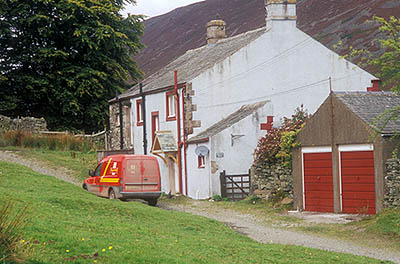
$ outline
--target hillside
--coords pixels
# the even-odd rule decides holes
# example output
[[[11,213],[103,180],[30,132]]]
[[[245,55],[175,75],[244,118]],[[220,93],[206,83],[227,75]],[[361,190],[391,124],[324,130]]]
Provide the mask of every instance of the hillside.
[[[205,26],[208,21],[217,18],[227,21],[227,36],[233,36],[251,30],[259,28],[265,25],[264,0],[208,0],[176,9],[166,14],[145,20],[145,31],[142,41],[147,47],[135,57],[141,70],[148,76],[152,74],[189,50],[202,46],[206,44],[206,31]],[[363,23],[375,15],[385,17],[400,14],[400,1],[396,0],[297,0],[298,28],[315,38],[325,45],[330,48],[342,38],[344,45],[339,51],[343,56],[351,45],[357,48],[367,48],[374,52],[379,52],[377,48],[373,46],[371,41],[378,33],[376,24],[372,23],[368,24]]]

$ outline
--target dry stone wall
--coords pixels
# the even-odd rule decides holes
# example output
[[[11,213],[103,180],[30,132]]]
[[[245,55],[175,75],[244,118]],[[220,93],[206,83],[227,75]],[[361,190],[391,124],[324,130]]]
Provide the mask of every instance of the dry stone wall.
[[[389,208],[393,208],[400,207],[400,159],[389,159],[386,163],[387,169],[387,173],[385,179],[385,188],[384,203],[384,207]]]
[[[0,132],[6,132],[12,130],[19,130],[28,132],[32,132],[47,131],[47,124],[44,118],[22,117],[23,118],[12,119],[8,117],[1,115],[0,116]]]
[[[272,198],[278,194],[288,197],[293,199],[293,180],[292,173],[291,169],[286,167],[282,164],[269,164],[260,162],[253,167],[252,172],[251,178],[252,186],[252,192],[259,197],[267,200]]]

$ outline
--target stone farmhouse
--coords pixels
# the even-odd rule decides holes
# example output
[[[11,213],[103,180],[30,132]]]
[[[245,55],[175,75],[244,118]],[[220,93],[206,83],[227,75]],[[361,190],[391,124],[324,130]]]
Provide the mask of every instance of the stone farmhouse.
[[[167,193],[180,193],[196,199],[205,199],[221,193],[219,175],[223,170],[228,174],[247,173],[253,161],[253,153],[259,139],[273,126],[279,126],[283,117],[291,116],[296,108],[302,105],[311,113],[315,112],[328,96],[331,91],[365,91],[375,77],[346,60],[300,30],[296,26],[296,0],[267,0],[265,4],[266,12],[266,27],[228,38],[225,33],[225,21],[213,20],[207,24],[207,36],[208,44],[195,50],[191,50],[116,98],[110,101],[111,149],[129,149],[138,154],[153,154],[159,158],[162,176],[162,190]]]

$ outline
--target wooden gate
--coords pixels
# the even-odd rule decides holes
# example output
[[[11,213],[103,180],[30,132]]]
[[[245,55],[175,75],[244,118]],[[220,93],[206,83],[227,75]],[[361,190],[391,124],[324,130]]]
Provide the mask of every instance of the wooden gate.
[[[221,198],[227,198],[233,201],[241,200],[249,196],[251,183],[250,170],[249,170],[248,174],[227,175],[225,170],[220,173],[221,193]]]

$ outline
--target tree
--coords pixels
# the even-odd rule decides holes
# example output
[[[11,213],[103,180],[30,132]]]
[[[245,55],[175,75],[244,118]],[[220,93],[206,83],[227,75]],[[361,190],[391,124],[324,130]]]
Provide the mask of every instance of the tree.
[[[380,56],[374,57],[370,51],[365,49],[356,49],[350,46],[350,53],[344,57],[359,58],[361,67],[369,65],[377,69],[377,75],[383,82],[383,87],[390,87],[395,93],[400,93],[400,19],[393,16],[386,20],[385,18],[374,16],[372,22],[378,23],[380,34],[374,40],[380,47],[383,52]],[[342,45],[341,41],[338,45]]]
[[[0,113],[13,117],[18,116],[26,116],[45,117],[50,129],[76,129],[91,132],[103,128],[108,114],[108,100],[115,96],[116,91],[123,91],[127,85],[126,81],[130,76],[135,82],[141,74],[132,58],[142,47],[139,39],[143,32],[142,17],[130,15],[125,19],[120,13],[125,3],[134,3],[134,0],[0,0]]]

